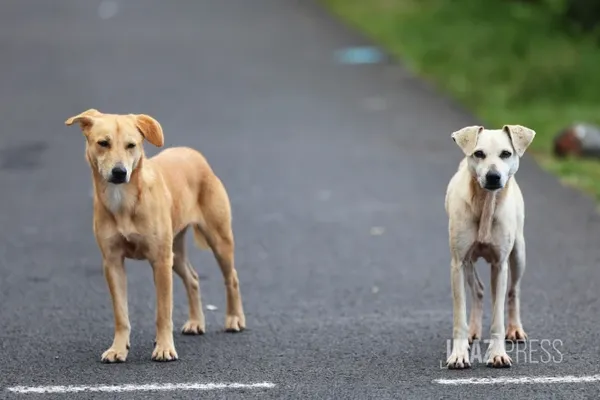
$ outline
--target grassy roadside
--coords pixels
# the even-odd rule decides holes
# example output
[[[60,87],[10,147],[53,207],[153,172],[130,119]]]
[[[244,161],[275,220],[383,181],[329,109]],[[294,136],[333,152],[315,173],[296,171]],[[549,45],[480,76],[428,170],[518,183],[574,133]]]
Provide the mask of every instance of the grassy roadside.
[[[583,160],[554,160],[550,153],[554,135],[569,123],[583,121],[600,125],[600,47],[593,44],[589,38],[568,36],[557,29],[551,12],[524,2],[501,0],[321,0],[333,13],[360,30],[395,56],[399,56],[412,72],[432,82],[443,91],[454,97],[490,126],[501,126],[507,123],[521,124],[533,128],[538,134],[529,150],[542,166],[558,174],[563,182],[584,190],[600,201],[600,162]]]

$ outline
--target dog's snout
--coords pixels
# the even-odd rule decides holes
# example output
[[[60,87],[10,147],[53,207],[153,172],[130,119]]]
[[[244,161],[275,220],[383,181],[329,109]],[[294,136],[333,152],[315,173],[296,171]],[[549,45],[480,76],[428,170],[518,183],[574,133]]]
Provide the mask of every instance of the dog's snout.
[[[117,166],[112,169],[111,173],[114,177],[121,178],[125,178],[127,174],[127,170],[122,166]]]
[[[491,189],[496,189],[500,187],[501,181],[501,176],[499,173],[495,172],[488,172],[486,175],[486,188]]]
[[[487,182],[495,184],[497,184],[499,183],[501,178],[500,174],[493,172],[489,172],[491,173],[486,174],[486,178]]]
[[[125,182],[127,177],[127,170],[124,166],[120,165],[116,165],[111,171],[110,182],[113,183],[117,184]]]

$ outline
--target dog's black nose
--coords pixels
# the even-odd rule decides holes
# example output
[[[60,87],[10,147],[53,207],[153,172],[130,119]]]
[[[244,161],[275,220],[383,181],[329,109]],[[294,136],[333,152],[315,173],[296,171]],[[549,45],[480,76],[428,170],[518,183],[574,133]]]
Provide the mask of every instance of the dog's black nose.
[[[127,171],[124,167],[120,166],[115,166],[111,171],[111,177],[110,182],[113,183],[124,183],[126,179],[127,175]]]
[[[486,175],[486,188],[493,189],[500,188],[501,176],[499,173],[493,172],[488,172]]]

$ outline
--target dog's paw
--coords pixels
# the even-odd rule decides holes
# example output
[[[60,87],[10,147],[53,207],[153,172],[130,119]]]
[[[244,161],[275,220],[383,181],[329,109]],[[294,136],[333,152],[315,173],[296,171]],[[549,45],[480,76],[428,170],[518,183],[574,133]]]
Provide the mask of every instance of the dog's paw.
[[[114,348],[116,347],[111,347],[102,354],[101,359],[102,363],[121,363],[125,362],[128,354],[128,347],[122,349]]]
[[[155,346],[154,350],[152,354],[152,360],[155,361],[165,362],[170,361],[174,361],[178,359],[178,356],[176,352],[175,348],[173,344],[168,344],[164,345],[159,342]]]
[[[469,348],[467,340],[455,340],[453,344],[453,348],[452,352],[450,356],[446,361],[448,369],[463,369],[470,368],[471,364],[469,358],[469,354],[468,350]]]
[[[511,367],[512,360],[505,351],[501,353],[491,353],[486,362],[488,367],[499,368],[507,368]]]
[[[521,326],[509,325],[506,331],[506,338],[505,336],[506,341],[515,342],[524,342],[526,341],[528,336]]]
[[[182,330],[182,334],[187,335],[203,335],[205,332],[205,323],[204,321],[194,320],[189,320],[183,325]]]
[[[447,360],[447,369],[466,369],[471,367],[471,364],[469,360],[469,356],[468,352],[461,354],[457,354],[453,353]]]
[[[226,315],[225,328],[225,332],[239,332],[243,331],[246,327],[244,314],[240,315]]]

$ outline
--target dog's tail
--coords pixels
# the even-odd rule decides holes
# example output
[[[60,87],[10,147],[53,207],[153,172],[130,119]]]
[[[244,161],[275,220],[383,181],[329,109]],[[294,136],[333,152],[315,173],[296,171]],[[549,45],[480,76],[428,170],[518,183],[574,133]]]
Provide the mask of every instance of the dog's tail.
[[[206,237],[198,225],[193,225],[193,230],[194,240],[197,247],[202,250],[206,250],[210,248],[210,247],[207,241]]]

